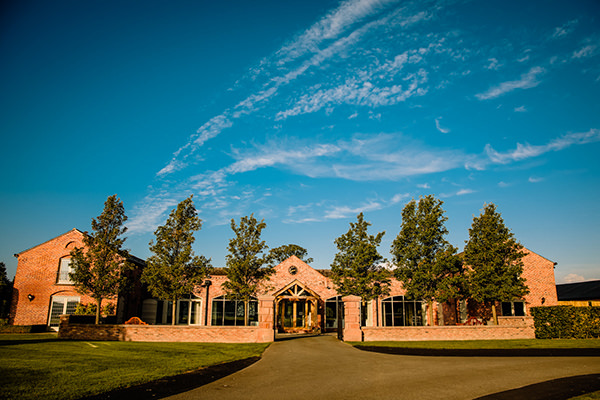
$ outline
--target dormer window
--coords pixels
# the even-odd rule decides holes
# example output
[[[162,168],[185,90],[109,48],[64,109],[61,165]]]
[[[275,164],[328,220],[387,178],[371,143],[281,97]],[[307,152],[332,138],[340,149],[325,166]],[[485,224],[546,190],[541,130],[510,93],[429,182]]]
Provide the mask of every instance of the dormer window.
[[[60,259],[60,263],[57,284],[74,284],[69,275],[69,273],[73,271],[72,265],[70,257],[65,257]]]

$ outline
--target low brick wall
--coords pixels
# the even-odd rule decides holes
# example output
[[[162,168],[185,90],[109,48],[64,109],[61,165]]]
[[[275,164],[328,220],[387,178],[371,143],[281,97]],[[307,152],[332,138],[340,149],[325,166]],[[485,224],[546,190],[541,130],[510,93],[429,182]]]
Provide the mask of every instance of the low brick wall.
[[[69,316],[63,315],[61,319],[58,337],[62,339],[112,341],[176,342],[202,342],[225,343],[262,343],[274,341],[274,329],[256,327],[206,326],[134,325],[103,325],[73,324],[69,323]]]
[[[510,339],[535,339],[535,331],[532,325],[511,326],[495,325],[487,326],[482,325],[480,326],[442,326],[420,327],[361,327],[364,342],[375,341],[414,341],[437,340],[487,340]]]

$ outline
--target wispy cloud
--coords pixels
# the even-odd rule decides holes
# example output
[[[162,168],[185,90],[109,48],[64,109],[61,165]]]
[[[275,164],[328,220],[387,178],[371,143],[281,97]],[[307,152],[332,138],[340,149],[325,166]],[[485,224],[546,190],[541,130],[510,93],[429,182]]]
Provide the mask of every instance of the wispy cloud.
[[[573,52],[572,58],[575,59],[580,59],[587,58],[593,56],[597,53],[598,47],[596,44],[589,44],[584,46],[578,50]]]
[[[524,106],[518,106],[520,107],[515,107],[514,110],[515,112],[522,113],[527,112],[527,108]]]
[[[491,145],[487,144],[485,150],[490,160],[495,163],[504,164],[515,161],[519,161],[530,158],[539,156],[545,153],[553,151],[559,151],[574,145],[580,145],[600,141],[600,129],[591,129],[590,131],[581,133],[570,133],[557,138],[544,145],[534,145],[517,143],[516,149],[508,152],[501,153],[493,149]]]
[[[524,74],[517,80],[504,82],[491,88],[484,93],[476,94],[476,97],[480,100],[484,100],[493,99],[518,89],[527,89],[535,87],[541,82],[537,78],[545,72],[544,68],[540,67],[534,67]]]
[[[498,70],[503,65],[495,58],[490,58],[491,59],[488,59],[489,64],[484,68],[491,70]]]
[[[411,197],[409,193],[398,193],[388,199],[371,199],[352,206],[331,204],[327,202],[312,203],[308,204],[291,207],[288,210],[288,216],[284,222],[291,223],[324,222],[322,221],[351,218],[362,212],[369,212],[376,211],[388,208],[398,204]]]
[[[436,118],[435,121],[436,129],[440,132],[444,134],[446,134],[450,132],[450,129],[447,128],[442,126],[440,122],[440,120],[443,118],[439,117],[441,118]]]
[[[564,24],[563,25],[556,28],[555,29],[552,35],[552,39],[562,38],[570,34],[575,28],[578,23],[578,19],[573,19]]]

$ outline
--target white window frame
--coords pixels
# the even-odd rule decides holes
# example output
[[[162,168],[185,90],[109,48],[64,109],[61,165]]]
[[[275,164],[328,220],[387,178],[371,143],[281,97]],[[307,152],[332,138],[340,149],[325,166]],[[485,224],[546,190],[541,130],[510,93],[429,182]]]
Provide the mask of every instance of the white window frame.
[[[60,258],[58,275],[57,284],[67,284],[72,285],[74,282],[70,279],[69,273],[73,272],[73,268],[71,258],[72,257],[67,257],[69,256]]]
[[[62,310],[59,309],[60,313],[58,316],[66,314],[68,310],[67,307],[69,303],[80,303],[80,297],[76,296],[52,296],[50,300],[50,306],[47,323],[50,328],[53,329],[58,330],[58,324],[53,324],[52,318],[53,314],[54,306],[55,303],[62,303]],[[74,312],[74,308],[72,311]]]
[[[178,300],[176,309],[177,315],[177,319],[176,323],[179,325],[201,325],[202,317],[202,300],[197,298],[191,299],[184,299]],[[187,319],[188,323],[182,323],[180,319],[180,309],[182,303],[186,302],[190,303],[188,307]],[[196,323],[192,323],[192,309],[196,306]]]

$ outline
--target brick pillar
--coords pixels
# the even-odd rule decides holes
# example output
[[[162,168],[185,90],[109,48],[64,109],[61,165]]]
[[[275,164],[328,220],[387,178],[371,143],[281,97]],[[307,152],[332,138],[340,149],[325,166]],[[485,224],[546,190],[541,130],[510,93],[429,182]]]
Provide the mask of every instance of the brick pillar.
[[[269,331],[264,332],[261,342],[270,342],[274,341],[275,336],[274,327],[274,296],[262,295],[258,297],[258,309],[259,327]]]
[[[343,341],[362,341],[362,333],[360,325],[361,297],[353,295],[341,297],[344,304],[344,322]]]

